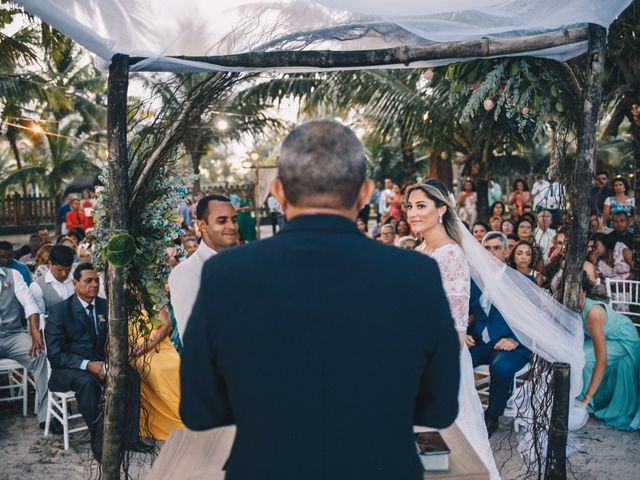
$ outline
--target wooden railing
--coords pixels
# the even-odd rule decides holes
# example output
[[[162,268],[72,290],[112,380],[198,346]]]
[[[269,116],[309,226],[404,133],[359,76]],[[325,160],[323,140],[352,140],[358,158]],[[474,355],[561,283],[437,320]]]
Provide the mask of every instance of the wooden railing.
[[[16,194],[0,200],[0,226],[37,226],[43,224],[55,224],[56,216],[55,203],[54,199],[43,196],[30,195],[26,197],[22,197]]]

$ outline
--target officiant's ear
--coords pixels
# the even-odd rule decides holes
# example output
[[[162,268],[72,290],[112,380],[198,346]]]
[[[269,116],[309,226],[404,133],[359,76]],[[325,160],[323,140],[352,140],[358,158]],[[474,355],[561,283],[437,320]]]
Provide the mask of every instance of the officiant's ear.
[[[284,188],[279,178],[275,178],[271,183],[270,188],[270,192],[276,199],[280,204],[283,209],[286,209],[288,205],[288,202],[284,193]]]
[[[360,190],[357,199],[357,210],[360,211],[365,205],[369,203],[372,195],[375,190],[375,184],[372,180],[367,179],[363,183],[360,188]]]

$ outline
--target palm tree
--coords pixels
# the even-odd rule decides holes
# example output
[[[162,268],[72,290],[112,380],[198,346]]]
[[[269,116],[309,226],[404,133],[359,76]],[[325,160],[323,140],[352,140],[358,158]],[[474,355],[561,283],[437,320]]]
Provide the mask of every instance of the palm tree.
[[[603,88],[603,107],[609,107],[611,111],[610,118],[602,135],[602,139],[615,138],[627,120],[626,132],[633,146],[635,161],[635,205],[640,206],[640,191],[638,180],[640,173],[640,1],[635,0],[611,26],[609,31],[607,55]],[[634,265],[634,278],[640,278],[640,228],[636,228],[633,239]],[[635,222],[636,226],[640,225],[640,217],[636,206]]]
[[[71,115],[58,122],[53,123],[54,129],[37,136],[33,135],[33,146],[27,151],[29,159],[26,165],[9,171],[0,183],[0,195],[2,195],[11,187],[20,184],[29,184],[36,185],[48,196],[55,199],[56,212],[61,204],[62,195],[65,182],[78,173],[98,173],[100,169],[92,152],[100,139],[105,136],[103,132],[88,135],[78,133],[82,127],[82,120],[76,115]]]
[[[284,124],[279,120],[268,115],[265,111],[265,106],[244,101],[230,89],[227,93],[208,106],[203,113],[195,112],[188,120],[189,127],[182,137],[181,142],[190,158],[194,174],[199,175],[202,157],[208,152],[210,146],[241,139],[244,135],[249,134],[257,138],[263,135],[276,133],[282,130]],[[208,77],[204,74],[181,75],[177,74],[168,81],[164,79],[152,82],[148,85],[162,100],[164,109],[175,109],[196,88]],[[194,181],[194,191],[200,191],[200,182],[199,178]]]

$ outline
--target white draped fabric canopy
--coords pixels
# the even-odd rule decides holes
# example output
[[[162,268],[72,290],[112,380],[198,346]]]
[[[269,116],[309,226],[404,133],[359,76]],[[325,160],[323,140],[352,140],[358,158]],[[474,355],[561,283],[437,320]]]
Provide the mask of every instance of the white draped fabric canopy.
[[[106,70],[113,55],[121,52],[139,60],[131,66],[131,71],[162,71],[185,72],[226,70],[231,71],[313,71],[327,68],[312,65],[262,66],[242,63],[241,58],[231,66],[205,62],[200,59],[175,57],[222,57],[253,52],[287,52],[325,50],[348,52],[408,46],[414,47],[487,38],[504,39],[554,32],[591,23],[607,27],[632,0],[317,0],[284,0],[280,1],[228,0],[13,0],[95,54],[98,67]],[[579,39],[568,44],[542,49],[533,48],[518,53],[565,61],[586,51],[587,40]],[[443,65],[461,60],[457,58],[438,58],[433,60],[390,64],[377,60],[367,68]]]

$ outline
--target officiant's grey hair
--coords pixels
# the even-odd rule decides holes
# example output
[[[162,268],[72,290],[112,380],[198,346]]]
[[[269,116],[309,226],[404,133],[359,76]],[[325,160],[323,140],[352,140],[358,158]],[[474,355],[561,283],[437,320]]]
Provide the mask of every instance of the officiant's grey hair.
[[[313,120],[305,123],[291,131],[284,141],[280,151],[278,166],[278,175],[283,187],[286,198],[293,206],[324,208],[352,208],[356,202],[359,191],[365,179],[366,171],[366,158],[363,146],[351,129],[335,121],[329,120]]]

